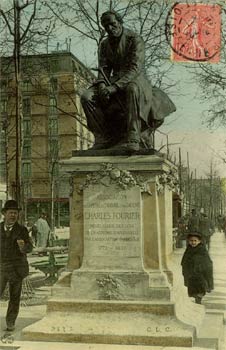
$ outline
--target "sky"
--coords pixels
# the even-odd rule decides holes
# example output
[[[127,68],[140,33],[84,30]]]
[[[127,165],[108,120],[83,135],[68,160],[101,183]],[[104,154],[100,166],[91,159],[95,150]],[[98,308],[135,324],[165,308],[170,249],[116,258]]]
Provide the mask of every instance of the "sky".
[[[208,128],[203,113],[208,107],[207,102],[202,103],[200,96],[199,86],[194,81],[193,77],[185,67],[180,63],[175,63],[173,72],[170,74],[175,74],[180,77],[179,83],[179,90],[182,91],[182,95],[177,97],[171,97],[177,107],[177,111],[166,118],[163,126],[159,129],[160,131],[168,134],[169,144],[178,143],[170,146],[170,151],[178,158],[179,153],[178,148],[181,147],[182,159],[183,163],[187,165],[187,151],[189,154],[189,161],[191,170],[196,170],[198,176],[205,176],[209,171],[211,162],[213,162],[214,169],[219,172],[220,177],[226,177],[226,164],[222,159],[222,157],[226,158],[226,128],[224,127],[213,128],[213,129]],[[156,132],[156,143],[161,143],[165,138]]]

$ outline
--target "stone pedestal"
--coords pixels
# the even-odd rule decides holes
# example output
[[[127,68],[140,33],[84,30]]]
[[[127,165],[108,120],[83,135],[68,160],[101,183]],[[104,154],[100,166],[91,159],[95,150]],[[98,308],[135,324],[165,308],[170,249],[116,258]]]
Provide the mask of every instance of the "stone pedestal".
[[[176,184],[173,165],[162,157],[154,155],[149,156],[113,157],[75,157],[62,163],[65,172],[70,172],[72,182],[69,260],[67,271],[61,277],[52,290],[53,298],[49,300],[46,317],[36,324],[26,328],[23,333],[24,339],[73,341],[78,342],[124,344],[143,344],[169,346],[192,346],[197,323],[186,322],[186,317],[181,321],[175,306],[172,289],[173,276],[168,266],[168,259],[172,252],[172,192]]]

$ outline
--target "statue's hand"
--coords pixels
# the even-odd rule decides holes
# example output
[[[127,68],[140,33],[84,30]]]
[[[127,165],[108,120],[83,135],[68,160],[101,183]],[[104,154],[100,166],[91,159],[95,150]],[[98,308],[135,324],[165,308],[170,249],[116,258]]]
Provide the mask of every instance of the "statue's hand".
[[[117,90],[115,86],[112,85],[107,87],[106,86],[103,88],[99,88],[99,92],[100,98],[104,103],[107,103],[109,100],[112,94],[113,96],[114,92],[115,94]]]
[[[117,88],[113,85],[109,86],[105,88],[107,89],[110,96],[114,94],[115,92],[116,94]]]
[[[105,83],[102,82],[98,84],[98,92],[101,93],[101,91],[105,89],[106,87]]]

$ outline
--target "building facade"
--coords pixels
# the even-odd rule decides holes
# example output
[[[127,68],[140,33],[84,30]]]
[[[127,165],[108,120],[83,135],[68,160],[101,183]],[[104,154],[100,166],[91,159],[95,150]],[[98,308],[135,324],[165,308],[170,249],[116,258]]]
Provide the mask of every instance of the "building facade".
[[[54,211],[54,224],[58,226],[68,225],[69,216],[69,181],[60,171],[59,163],[61,159],[71,158],[72,150],[89,148],[93,143],[93,135],[86,129],[86,119],[80,103],[80,95],[82,90],[90,84],[94,76],[75,56],[68,52],[57,52],[49,54],[25,56],[21,58],[21,70],[19,86],[21,130],[19,136],[16,126],[16,109],[15,78],[13,62],[11,58],[7,57],[1,58],[1,86],[0,90],[1,116],[1,142],[0,163],[1,169],[0,176],[1,182],[6,184],[6,193],[11,197],[15,197],[16,158],[18,154],[16,147],[17,137],[21,139],[19,158],[21,181],[21,190],[24,206],[25,219],[34,221],[39,215],[41,211],[47,211],[49,218]]]

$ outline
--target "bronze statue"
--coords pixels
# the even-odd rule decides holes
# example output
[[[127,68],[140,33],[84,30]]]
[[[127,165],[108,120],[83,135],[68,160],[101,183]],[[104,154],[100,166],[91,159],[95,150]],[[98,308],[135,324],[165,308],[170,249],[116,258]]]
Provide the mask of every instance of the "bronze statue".
[[[141,148],[150,148],[149,136],[155,129],[161,125],[165,117],[176,110],[175,106],[165,93],[159,89],[152,88],[144,73],[144,66],[145,52],[143,39],[138,35],[132,31],[123,27],[123,22],[119,14],[113,11],[109,11],[102,14],[101,19],[101,23],[108,35],[100,44],[99,55],[99,60],[98,77],[95,83],[81,95],[81,101],[87,120],[88,129],[95,135],[95,143],[92,150],[104,149],[127,150],[133,152],[139,151]],[[148,138],[144,136],[148,134]]]

